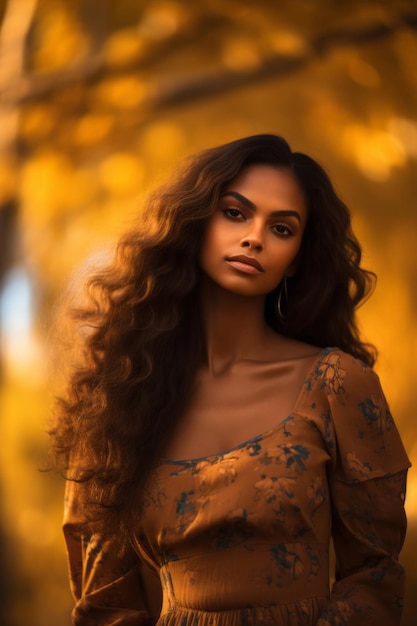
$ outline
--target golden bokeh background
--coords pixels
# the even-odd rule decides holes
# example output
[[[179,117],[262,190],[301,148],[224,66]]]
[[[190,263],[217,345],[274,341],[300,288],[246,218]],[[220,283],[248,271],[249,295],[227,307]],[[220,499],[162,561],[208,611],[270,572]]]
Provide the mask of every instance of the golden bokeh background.
[[[417,195],[417,2],[410,0],[258,0],[254,2],[209,0],[0,0],[0,471],[0,623],[9,626],[69,626],[71,605],[61,527],[63,484],[59,477],[38,471],[45,464],[45,429],[51,404],[51,389],[48,377],[49,345],[53,307],[72,272],[89,258],[104,254],[140,206],[143,195],[171,172],[178,159],[191,152],[248,134],[271,132],[283,135],[294,149],[309,153],[326,167],[338,191],[352,209],[354,226],[363,244],[365,264],[380,276],[376,293],[359,312],[364,337],[378,345],[380,356],[376,367],[411,459],[417,464],[416,429],[414,411],[417,382],[417,214],[415,202]],[[403,626],[417,624],[417,473],[411,469],[407,499],[409,532],[402,559],[409,572]]]

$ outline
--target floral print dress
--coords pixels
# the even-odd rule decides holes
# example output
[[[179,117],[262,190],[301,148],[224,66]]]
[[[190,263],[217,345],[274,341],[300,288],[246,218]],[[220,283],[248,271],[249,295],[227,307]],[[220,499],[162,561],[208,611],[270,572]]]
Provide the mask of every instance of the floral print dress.
[[[84,537],[76,525],[83,515],[74,485],[68,485],[64,527],[68,550],[72,589],[76,601],[72,622],[80,626],[100,625],[217,626],[399,626],[405,574],[397,558],[403,543],[406,525],[404,507],[406,470],[410,465],[374,370],[336,348],[323,349],[312,364],[292,412],[272,429],[220,454],[184,461],[163,460],[152,476],[145,495],[144,508],[131,548],[121,553],[117,538]],[[143,580],[144,563],[159,575],[163,599],[159,617],[152,617]],[[332,537],[336,558],[335,576],[329,573],[329,545]]]

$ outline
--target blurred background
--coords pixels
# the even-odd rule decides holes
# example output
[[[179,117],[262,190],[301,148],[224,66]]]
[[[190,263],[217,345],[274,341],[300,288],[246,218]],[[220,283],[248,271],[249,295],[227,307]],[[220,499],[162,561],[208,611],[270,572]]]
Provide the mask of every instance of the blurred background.
[[[364,337],[378,346],[380,354],[376,367],[411,459],[417,464],[415,411],[417,380],[417,210],[417,2],[409,0],[255,0],[165,0],[0,0],[0,578],[0,624],[6,626],[69,626],[71,605],[61,527],[63,483],[56,475],[41,473],[47,447],[45,430],[51,404],[48,357],[53,307],[72,272],[89,257],[107,250],[141,204],[142,196],[171,172],[178,159],[191,152],[248,134],[271,132],[283,135],[294,149],[307,152],[324,164],[344,200],[351,206],[355,229],[363,244],[365,265],[380,275],[376,294],[359,312]],[[409,572],[403,626],[417,624],[417,473],[410,471],[407,505],[409,532],[402,559]]]

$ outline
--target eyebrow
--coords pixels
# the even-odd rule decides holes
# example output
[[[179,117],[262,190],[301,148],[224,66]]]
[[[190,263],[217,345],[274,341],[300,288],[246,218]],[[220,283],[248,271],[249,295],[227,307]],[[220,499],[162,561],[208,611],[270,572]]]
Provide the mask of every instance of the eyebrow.
[[[257,211],[257,206],[250,200],[238,192],[236,191],[228,191],[223,193],[221,197],[232,196],[253,211]],[[278,210],[271,213],[271,217],[295,217],[301,225],[301,219],[300,215],[297,211],[293,210]]]

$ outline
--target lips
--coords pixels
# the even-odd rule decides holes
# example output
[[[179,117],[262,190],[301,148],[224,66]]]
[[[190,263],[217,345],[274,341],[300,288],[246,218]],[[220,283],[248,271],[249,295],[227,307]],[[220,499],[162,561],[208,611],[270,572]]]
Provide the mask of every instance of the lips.
[[[228,257],[226,260],[238,269],[242,264],[242,267],[247,266],[253,268],[259,272],[264,272],[264,268],[259,262],[258,260],[253,257],[249,257],[245,255],[235,255],[237,256]]]

